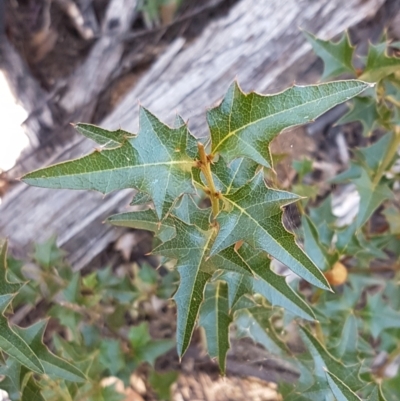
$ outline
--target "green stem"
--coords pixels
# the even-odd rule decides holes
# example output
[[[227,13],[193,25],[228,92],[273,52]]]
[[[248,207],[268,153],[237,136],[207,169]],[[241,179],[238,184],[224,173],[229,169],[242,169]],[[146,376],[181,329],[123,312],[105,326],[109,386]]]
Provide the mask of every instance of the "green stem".
[[[384,158],[378,168],[373,181],[373,185],[376,186],[380,181],[388,166],[389,166],[393,159],[396,154],[397,150],[400,145],[400,126],[395,126],[393,131],[393,135],[391,143],[388,151],[384,157]]]
[[[208,195],[211,201],[212,206],[212,210],[214,218],[218,215],[219,211],[219,204],[220,192],[216,189],[211,170],[211,164],[208,156],[205,151],[204,145],[198,142],[198,147],[200,159],[199,167],[203,173],[205,177],[207,183],[208,191],[209,191]]]

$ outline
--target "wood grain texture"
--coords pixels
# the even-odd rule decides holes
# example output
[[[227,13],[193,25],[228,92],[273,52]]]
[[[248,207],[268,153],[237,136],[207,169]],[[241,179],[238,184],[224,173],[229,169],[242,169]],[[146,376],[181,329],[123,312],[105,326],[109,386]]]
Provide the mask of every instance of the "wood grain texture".
[[[255,90],[262,93],[279,91],[293,82],[306,83],[305,73],[316,59],[299,28],[308,30],[323,38],[330,38],[365,19],[372,18],[385,0],[290,0],[242,0],[231,9],[228,15],[211,23],[193,43],[184,43],[183,39],[176,40],[147,72],[129,94],[101,124],[108,129],[122,128],[136,133],[138,128],[138,100],[164,121],[172,122],[176,111],[183,115],[195,135],[200,136],[208,135],[205,120],[205,110],[221,98],[233,80],[237,78],[244,91]],[[27,252],[32,241],[41,241],[53,234],[58,234],[58,244],[68,251],[70,260],[77,269],[81,268],[121,234],[122,229],[101,225],[104,218],[116,211],[125,210],[132,194],[124,191],[111,194],[104,198],[99,193],[76,191],[56,191],[30,187],[20,184],[5,197],[0,208],[0,236],[8,236],[15,252],[22,256]],[[76,138],[69,145],[55,149],[41,164],[45,165],[85,154],[96,146],[88,140]],[[65,99],[65,107],[73,107],[74,102],[80,102],[72,92]]]

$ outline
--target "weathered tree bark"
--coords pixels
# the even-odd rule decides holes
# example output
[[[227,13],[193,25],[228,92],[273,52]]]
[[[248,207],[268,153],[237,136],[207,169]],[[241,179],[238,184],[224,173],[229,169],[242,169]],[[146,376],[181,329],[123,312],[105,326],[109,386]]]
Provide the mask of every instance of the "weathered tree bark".
[[[189,125],[195,135],[202,136],[207,134],[205,109],[220,99],[232,81],[237,78],[244,91],[275,92],[294,82],[305,83],[316,78],[306,74],[316,59],[311,52],[311,48],[300,31],[300,27],[324,38],[332,37],[365,19],[372,18],[385,0],[288,0],[284,2],[277,0],[243,0],[232,8],[227,16],[211,23],[196,40],[186,46],[183,39],[176,40],[142,78],[134,88],[109,116],[101,122],[102,126],[113,129],[121,127],[127,131],[137,132],[138,118],[138,100],[164,121],[171,122],[176,111],[189,119]],[[104,198],[99,193],[76,191],[57,191],[35,188],[20,184],[5,197],[0,208],[0,236],[8,236],[13,249],[21,255],[26,254],[32,242],[44,240],[52,234],[58,234],[58,243],[68,251],[70,260],[77,269],[81,268],[121,234],[121,230],[101,224],[105,217],[126,207],[132,194],[127,190],[108,195]],[[41,164],[45,165],[82,155],[94,148],[94,144],[85,139],[75,138],[72,142],[58,149]],[[74,102],[80,102],[70,90],[63,99],[65,108],[74,107]],[[88,74],[88,87],[94,86]],[[35,163],[29,162],[26,167],[30,169]],[[89,72],[90,66],[81,68]]]

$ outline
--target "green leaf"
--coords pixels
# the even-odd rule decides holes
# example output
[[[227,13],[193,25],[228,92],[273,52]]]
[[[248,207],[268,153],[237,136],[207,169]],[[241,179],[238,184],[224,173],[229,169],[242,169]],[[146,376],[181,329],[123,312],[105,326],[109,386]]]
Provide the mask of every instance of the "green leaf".
[[[200,311],[200,319],[199,324],[204,327],[206,334],[208,354],[212,357],[217,358],[221,373],[225,375],[226,361],[226,355],[230,346],[229,341],[229,326],[232,320],[229,312],[228,293],[228,287],[226,283],[219,281],[216,283],[208,284],[206,290],[205,301]]]
[[[75,127],[77,131],[81,134],[94,141],[100,145],[107,149],[118,147],[123,144],[123,142],[135,136],[121,129],[116,130],[112,131],[107,130],[94,125],[82,123],[78,123]]]
[[[363,382],[359,379],[359,372],[360,366],[357,364],[349,366],[345,366],[333,357],[311,333],[303,327],[300,327],[300,334],[302,339],[307,347],[313,358],[315,366],[315,375],[321,380],[328,381],[325,371],[328,371],[346,384],[353,391],[358,391],[363,386]]]
[[[6,364],[0,367],[0,374],[5,377],[0,381],[0,388],[8,393],[9,398],[12,400],[20,400],[22,396],[22,392],[25,384],[28,380],[26,376],[28,376],[32,373],[13,358],[8,358]]]
[[[361,81],[351,80],[349,81],[338,81],[330,83],[303,87],[295,86],[275,95],[264,96],[253,92],[248,94],[243,93],[236,82],[232,84],[221,104],[207,112],[207,119],[211,134],[213,154],[220,153],[228,162],[239,157],[247,157],[266,167],[272,167],[272,160],[269,148],[271,141],[285,128],[310,122],[334,106],[350,99],[365,90],[369,85]]]
[[[356,220],[357,227],[363,226],[369,219],[373,213],[382,203],[384,201],[393,197],[393,193],[387,185],[383,183],[376,183],[372,181],[365,170],[362,170],[361,177],[353,180],[353,181],[356,186],[359,193],[361,200],[359,210]]]
[[[133,200],[131,201],[130,206],[134,206],[148,204],[150,201],[151,203],[151,198],[147,193],[141,192],[138,191],[134,196]]]
[[[202,301],[205,287],[207,282],[211,277],[213,272],[206,266],[207,253],[212,236],[212,230],[204,231],[193,225],[188,225],[181,221],[176,219],[176,229],[177,235],[171,240],[162,244],[153,250],[153,253],[168,257],[172,259],[177,259],[177,266],[180,276],[180,284],[178,290],[174,296],[177,307],[178,320],[177,323],[177,345],[178,353],[181,357],[189,345]]]
[[[327,379],[330,387],[332,391],[335,396],[337,401],[362,401],[346,384],[333,374],[326,370]]]
[[[395,310],[388,304],[383,302],[382,296],[383,295],[379,292],[373,295],[368,295],[367,299],[367,303],[365,307],[361,312],[361,315],[368,326],[370,331],[372,335],[375,339],[379,337],[382,331],[391,328],[400,328],[400,312]]]
[[[332,267],[334,262],[329,256],[326,248],[320,243],[317,230],[311,220],[304,214],[302,217],[302,226],[304,234],[304,249],[306,253],[315,264],[317,266],[324,271],[328,270]]]
[[[46,241],[42,243],[33,245],[36,247],[33,256],[36,262],[41,266],[47,269],[56,264],[60,264],[60,263],[65,255],[65,252],[58,247],[56,243],[56,237],[52,236]]]
[[[384,216],[385,216],[390,228],[390,233],[399,235],[400,233],[400,210],[391,204],[390,206],[386,207],[384,211],[383,212]]]
[[[232,309],[243,295],[251,294],[253,289],[253,281],[250,276],[230,271],[225,271],[217,277],[218,279],[223,280],[228,284],[228,303],[229,309]]]
[[[180,275],[180,285],[174,297],[178,311],[177,344],[179,355],[183,355],[189,344],[203,298],[205,286],[215,272],[219,270],[226,270],[251,275],[251,271],[246,264],[235,251],[233,246],[228,247],[218,254],[210,256],[210,249],[216,234],[216,229],[209,226],[210,209],[199,209],[190,197],[185,207],[193,210],[185,216],[190,220],[185,222],[177,218],[174,219],[177,236],[153,249],[153,253],[177,260],[177,268]]]
[[[9,283],[7,279],[7,242],[5,242],[0,249],[0,333],[0,349],[18,361],[29,369],[37,373],[44,373],[43,367],[36,355],[25,341],[9,326],[8,321],[4,314],[5,311],[13,298],[15,293],[21,288],[21,284]]]
[[[0,296],[15,295],[21,288],[23,284],[17,283],[12,283],[8,281],[7,272],[8,274],[7,258],[7,254],[8,244],[6,240],[4,243],[0,244]]]
[[[147,362],[153,366],[156,359],[160,356],[164,354],[172,348],[176,343],[172,340],[167,339],[163,340],[152,340],[149,331],[149,327],[147,322],[144,322],[139,325],[132,327],[129,331],[128,336],[129,340],[133,349],[135,360],[139,363],[143,362]]]
[[[239,158],[232,161],[228,166],[223,158],[221,156],[218,161],[212,164],[211,169],[213,173],[216,187],[221,193],[226,194],[234,192],[253,178],[258,167],[258,164],[251,160],[246,158]]]
[[[312,172],[313,168],[313,161],[308,158],[304,157],[300,160],[295,160],[291,163],[294,169],[298,174],[299,176],[299,181],[301,182],[304,176]]]
[[[368,401],[388,401],[383,394],[382,390],[380,385],[375,385],[367,400]],[[398,395],[397,393],[396,397]],[[400,390],[400,387],[399,388]]]
[[[303,278],[313,284],[324,289],[330,288],[323,274],[297,245],[292,234],[285,229],[282,223],[282,206],[292,203],[299,198],[295,195],[288,192],[270,189],[265,185],[262,173],[258,173],[254,179],[233,194],[225,195],[224,199],[228,205],[229,210],[225,209],[218,215],[217,220],[220,226],[219,231],[211,250],[211,255],[215,254],[237,242],[243,240],[256,249],[263,250],[283,263],[287,265],[290,269]]]
[[[397,376],[388,380],[383,381],[382,386],[383,393],[387,400],[388,401],[398,401],[398,397],[400,393],[400,383],[399,379],[397,374]],[[385,399],[382,401],[386,401]]]
[[[21,179],[27,184],[48,188],[93,189],[106,194],[118,189],[133,188],[151,195],[157,215],[160,220],[180,195],[193,192],[191,169],[193,165],[192,155],[188,155],[187,150],[193,148],[194,139],[185,125],[175,130],[163,124],[146,109],[140,108],[140,128],[138,136],[125,141],[118,148],[99,150],[82,158],[62,163],[27,174]]]
[[[10,327],[7,319],[4,315],[5,311],[12,299],[13,295],[0,295],[0,349],[7,353],[10,357],[14,358],[29,369],[37,373],[44,373],[44,369],[40,361],[28,344]]]
[[[237,328],[237,337],[250,337],[256,342],[264,346],[267,350],[273,354],[281,356],[286,356],[288,352],[286,346],[277,335],[270,320],[270,317],[273,311],[259,306],[251,308],[238,310],[235,314],[234,321]]]
[[[283,307],[297,316],[307,320],[314,320],[315,318],[313,311],[292,289],[287,283],[285,278],[273,272],[270,266],[270,260],[264,252],[258,252],[253,250],[250,246],[243,244],[239,251],[239,253],[250,267],[256,276],[252,279],[252,291],[249,293],[258,293],[265,297],[271,304]]]
[[[374,45],[370,43],[367,56],[366,61],[365,69],[359,79],[369,82],[377,82],[391,74],[399,70],[400,66],[400,58],[394,57],[389,57],[387,54],[387,43],[381,43]]]
[[[116,340],[112,339],[103,339],[100,346],[99,361],[105,370],[106,368],[111,375],[117,375],[125,366],[124,355],[122,351],[120,342]]]
[[[15,330],[31,348],[39,359],[44,369],[44,373],[52,377],[75,382],[84,382],[86,379],[85,375],[78,369],[68,362],[50,352],[43,342],[43,337],[47,322],[47,321],[42,320],[27,328],[22,328],[16,327]]]
[[[328,78],[336,77],[345,73],[349,73],[355,76],[355,70],[352,63],[355,48],[351,45],[348,33],[343,33],[342,37],[337,42],[329,41],[325,41],[317,38],[313,35],[305,31],[302,31],[312,46],[317,56],[318,56],[324,61],[324,71],[320,80],[325,80]]]
[[[29,379],[24,387],[21,399],[21,401],[45,401],[41,393],[41,389],[38,384],[34,379],[32,375],[30,375]]]
[[[381,138],[373,144],[367,147],[355,149],[354,153],[357,160],[368,172],[371,177],[373,177],[378,169],[379,169],[386,155],[389,151],[393,143],[393,132],[388,132]]]
[[[170,219],[166,219],[160,222],[154,210],[148,209],[149,210],[134,212],[127,212],[114,215],[111,216],[105,221],[113,225],[133,228],[145,230],[153,232],[163,241],[167,241],[172,238],[175,234],[175,228],[173,224]]]
[[[158,397],[157,399],[160,400],[171,401],[171,387],[178,379],[179,373],[175,371],[171,371],[163,373],[155,372],[157,371],[152,371],[149,378],[149,382],[151,389],[155,391]]]
[[[379,115],[377,107],[377,103],[375,99],[368,97],[355,97],[351,103],[350,109],[336,124],[345,124],[351,122],[358,121],[362,123],[363,129],[363,134],[367,136],[371,135],[373,131],[379,124]]]
[[[336,356],[341,359],[351,357],[355,357],[357,350],[358,330],[356,317],[352,314],[349,314],[344,324],[342,332],[341,331],[340,341],[334,351]]]

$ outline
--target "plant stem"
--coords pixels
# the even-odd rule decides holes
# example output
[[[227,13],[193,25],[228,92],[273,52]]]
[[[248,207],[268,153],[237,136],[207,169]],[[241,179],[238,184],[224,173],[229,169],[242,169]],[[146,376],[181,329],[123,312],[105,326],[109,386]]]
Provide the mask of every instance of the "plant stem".
[[[205,151],[204,145],[198,142],[198,147],[200,159],[199,167],[204,174],[209,192],[208,195],[211,201],[212,207],[213,216],[214,218],[218,215],[219,211],[219,204],[220,192],[216,189],[213,178],[211,170],[211,164],[210,160]]]
[[[400,145],[400,128],[399,126],[395,126],[393,131],[393,135],[391,143],[389,149],[387,153],[384,157],[381,163],[378,168],[374,178],[373,183],[374,186],[378,185],[378,184],[390,163],[391,163],[396,153],[398,148]]]

